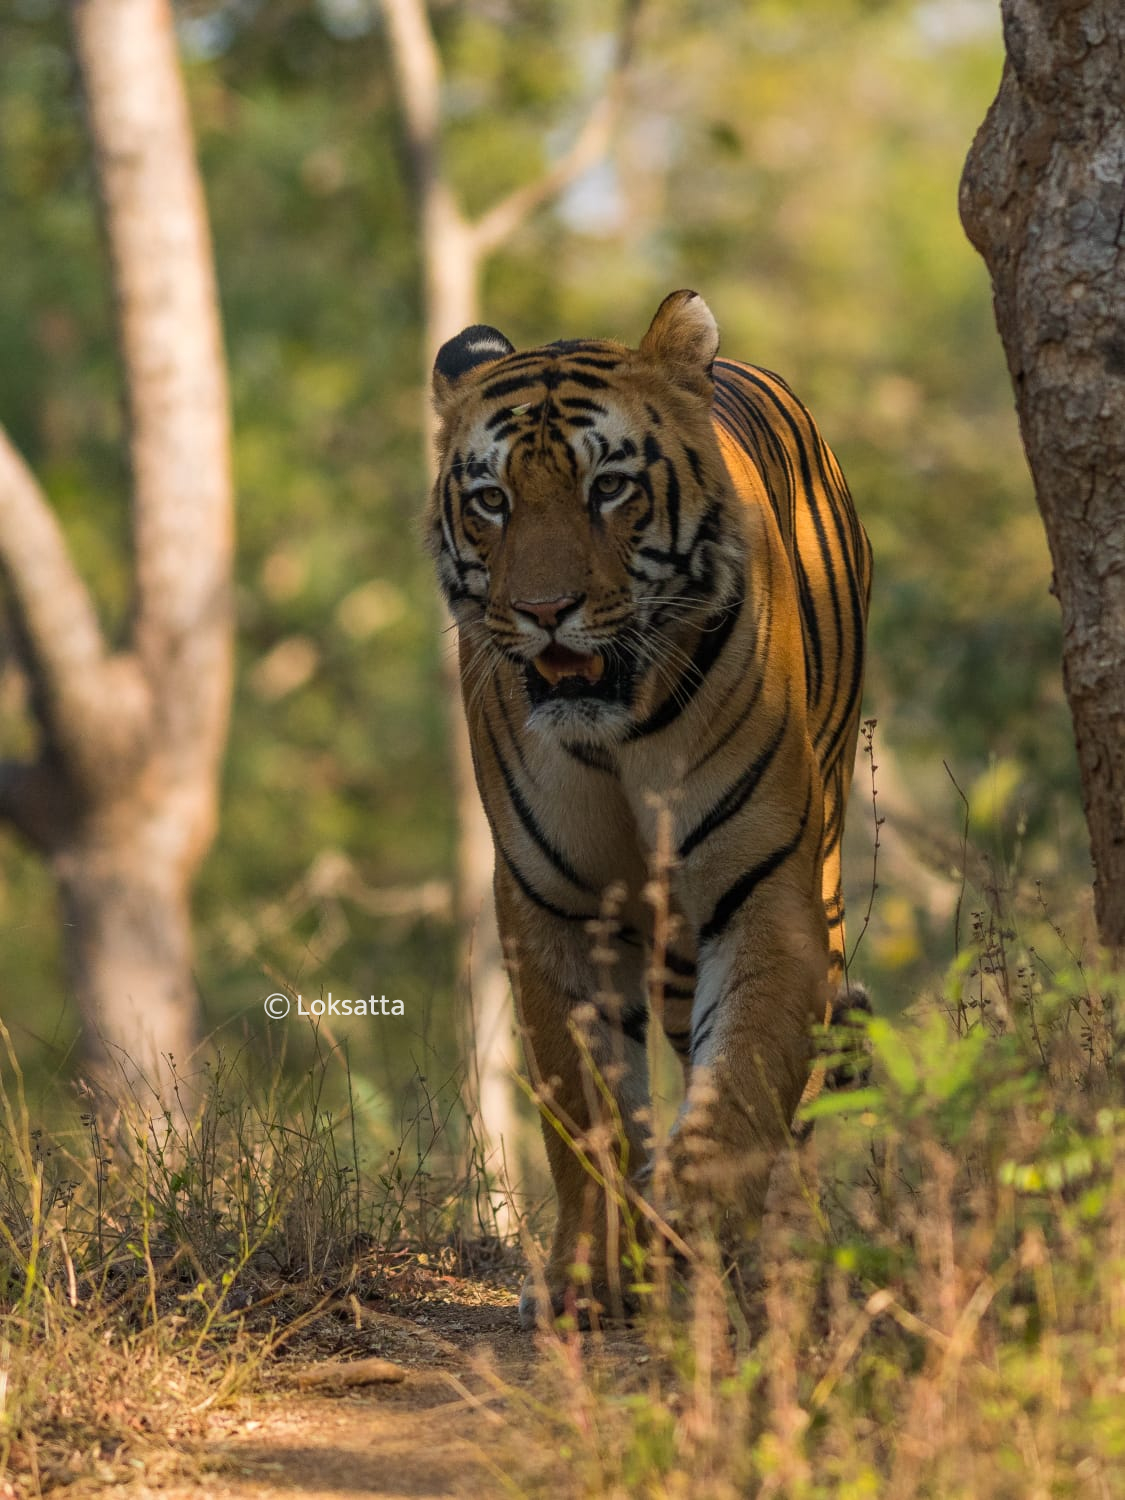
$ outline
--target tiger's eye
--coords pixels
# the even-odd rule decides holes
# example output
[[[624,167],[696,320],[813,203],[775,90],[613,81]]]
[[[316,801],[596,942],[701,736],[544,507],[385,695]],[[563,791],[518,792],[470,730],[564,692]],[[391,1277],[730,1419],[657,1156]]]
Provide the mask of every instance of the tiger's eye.
[[[489,486],[473,493],[472,500],[481,510],[493,515],[501,513],[507,507],[507,497],[504,491],[498,486]]]
[[[595,498],[602,501],[611,501],[622,497],[629,485],[630,481],[627,475],[615,473],[604,473],[597,476],[593,482],[592,488]]]

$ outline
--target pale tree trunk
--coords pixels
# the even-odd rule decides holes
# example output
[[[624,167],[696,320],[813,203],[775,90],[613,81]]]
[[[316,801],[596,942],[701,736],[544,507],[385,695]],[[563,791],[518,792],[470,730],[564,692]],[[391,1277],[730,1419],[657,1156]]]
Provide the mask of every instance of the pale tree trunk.
[[[455,908],[458,928],[458,969],[463,978],[462,1012],[468,1069],[466,1104],[481,1131],[488,1166],[503,1190],[494,1204],[497,1232],[507,1235],[514,1227],[504,1165],[517,1160],[517,1123],[513,1083],[518,1060],[513,1011],[497,926],[493,890],[493,848],[491,834],[475,782],[467,725],[461,701],[455,634],[447,616],[442,663],[448,701],[458,835]],[[424,206],[422,243],[426,292],[424,333],[426,366],[430,368],[442,343],[479,319],[480,258],[468,226],[441,184],[435,184],[434,201]],[[426,395],[427,480],[434,481],[434,408]]]
[[[423,0],[382,0],[419,220],[425,297],[425,357],[428,371],[441,344],[479,319],[482,272],[485,262],[534,212],[554,200],[605,153],[619,109],[639,11],[639,0],[625,0],[614,63],[607,85],[569,150],[549,171],[500,200],[476,221],[468,221],[443,170],[441,119],[442,65]],[[509,1187],[504,1164],[512,1165],[518,1130],[513,1082],[517,1060],[513,1010],[497,931],[492,886],[494,845],[475,785],[467,728],[461,703],[456,651],[447,630],[444,664],[450,707],[452,763],[458,819],[457,912],[459,931],[459,972],[464,976],[469,1062],[466,1102],[483,1135],[490,1169],[504,1189]],[[434,480],[434,419],[427,387],[425,424],[428,478]],[[515,1226],[507,1198],[498,1206],[497,1227],[505,1233]]]
[[[59,889],[65,957],[84,1023],[87,1061],[100,1072],[167,1082],[161,1060],[171,1054],[181,1069],[197,1041],[198,1003],[192,972],[190,885],[215,830],[219,768],[228,721],[232,663],[231,579],[233,536],[227,387],[209,236],[168,0],[74,0],[71,10],[109,260],[128,418],[128,449],[133,485],[134,602],[128,640],[120,651],[109,648],[49,504],[27,466],[0,432],[0,578],[41,741],[35,762],[0,766],[0,811],[49,862]]]
[[[961,215],[967,233],[992,273],[996,317],[1014,385],[1022,435],[1054,563],[1054,585],[1062,610],[1064,680],[1073,721],[1094,866],[1097,916],[1102,941],[1112,950],[1125,951],[1125,232],[1125,9],[1120,0],[1002,0],[1006,59],[1000,88],[968,156],[961,186]]]

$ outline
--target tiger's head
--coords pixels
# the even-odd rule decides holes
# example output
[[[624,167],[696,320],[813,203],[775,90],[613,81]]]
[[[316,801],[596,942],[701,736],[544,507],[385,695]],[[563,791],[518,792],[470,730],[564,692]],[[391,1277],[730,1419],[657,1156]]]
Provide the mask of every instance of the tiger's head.
[[[637,350],[606,341],[566,341],[519,353],[498,330],[477,324],[442,346],[433,372],[439,467],[427,527],[443,589],[462,633],[464,670],[486,672],[503,660],[513,665],[526,684],[529,725],[602,742],[622,739],[659,692],[674,687],[685,640],[728,604],[742,584],[744,541],[737,507],[711,422],[712,364],[718,349],[718,328],[706,303],[692,291],[677,291],[665,299]]]

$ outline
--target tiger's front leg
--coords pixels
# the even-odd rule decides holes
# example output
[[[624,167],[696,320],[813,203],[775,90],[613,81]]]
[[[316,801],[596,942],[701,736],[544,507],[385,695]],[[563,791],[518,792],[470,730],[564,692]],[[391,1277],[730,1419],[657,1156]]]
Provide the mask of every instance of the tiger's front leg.
[[[698,977],[693,1008],[686,1097],[674,1130],[671,1155],[678,1198],[687,1210],[689,1222],[708,1223],[721,1231],[724,1241],[741,1241],[760,1220],[773,1165],[790,1140],[790,1125],[809,1076],[813,1027],[824,1020],[829,971],[828,929],[821,894],[819,781],[810,769],[808,802],[802,819],[791,813],[749,830],[735,828],[696,847],[683,857],[678,881],[698,937]]]
[[[577,1264],[588,1267],[589,1284],[577,1284],[579,1295],[590,1294],[613,1314],[624,1308],[620,1258],[626,1247],[620,1210],[596,1182],[609,1151],[627,1180],[637,1178],[648,1159],[648,1085],[641,945],[612,939],[617,960],[612,969],[614,997],[601,995],[588,925],[553,915],[531,901],[501,865],[496,876],[497,913],[532,1082],[540,1097],[544,1140],[557,1199],[558,1219],[543,1278],[553,1313],[564,1311]],[[539,1281],[529,1275],[520,1297],[520,1324],[533,1328],[539,1314]]]

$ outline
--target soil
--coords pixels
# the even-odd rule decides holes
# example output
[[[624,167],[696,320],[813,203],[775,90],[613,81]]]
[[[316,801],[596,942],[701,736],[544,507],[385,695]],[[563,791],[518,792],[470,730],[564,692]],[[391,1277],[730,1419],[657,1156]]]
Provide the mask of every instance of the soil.
[[[537,1362],[534,1340],[518,1328],[513,1297],[507,1304],[475,1306],[457,1302],[426,1304],[426,1312],[408,1316],[364,1312],[364,1355],[376,1354],[406,1373],[399,1384],[380,1383],[313,1394],[288,1384],[318,1371],[316,1362],[300,1359],[277,1373],[279,1387],[246,1402],[245,1417],[197,1457],[210,1472],[190,1483],[141,1493],[172,1500],[205,1495],[221,1500],[262,1500],[299,1495],[308,1500],[344,1500],[363,1495],[387,1499],[511,1494],[497,1471],[493,1451],[506,1449],[505,1397],[497,1397],[493,1381],[502,1388],[519,1387],[532,1378]],[[509,1466],[501,1452],[501,1474]]]
[[[232,1407],[207,1413],[205,1433],[138,1458],[131,1480],[119,1468],[95,1487],[89,1478],[53,1490],[70,1500],[107,1492],[107,1480],[125,1500],[343,1500],[376,1496],[384,1500],[548,1494],[559,1500],[569,1492],[567,1460],[549,1439],[550,1422],[527,1423],[528,1401],[540,1412],[551,1405],[563,1374],[559,1340],[543,1341],[519,1328],[514,1274],[464,1278],[420,1265],[412,1258],[389,1297],[340,1296],[315,1316],[306,1317],[279,1357],[265,1366],[257,1388]],[[640,1337],[628,1329],[583,1339],[585,1357],[621,1366],[647,1363]]]

